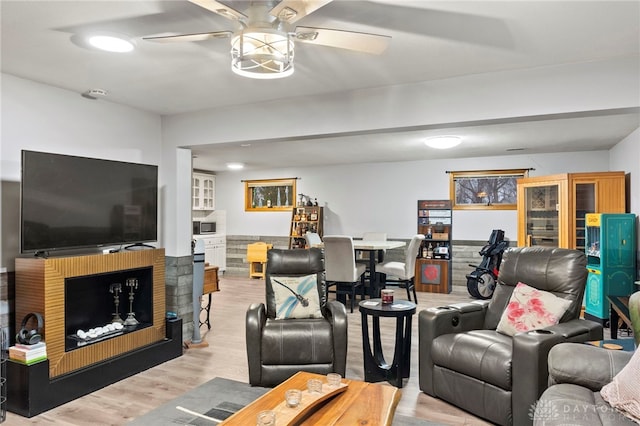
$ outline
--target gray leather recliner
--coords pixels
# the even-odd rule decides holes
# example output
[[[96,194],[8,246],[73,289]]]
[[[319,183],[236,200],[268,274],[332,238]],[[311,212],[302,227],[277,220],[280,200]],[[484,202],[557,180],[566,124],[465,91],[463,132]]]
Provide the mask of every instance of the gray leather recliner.
[[[509,249],[504,254],[495,291],[491,300],[465,302],[443,307],[426,309],[419,313],[419,385],[421,390],[430,395],[447,401],[478,416],[500,425],[526,425],[532,423],[531,408],[548,385],[547,357],[550,349],[559,342],[580,342],[602,339],[602,326],[598,323],[579,319],[587,275],[585,254],[576,250],[553,248],[530,247]],[[557,325],[549,327],[542,332],[528,332],[518,333],[512,337],[496,332],[497,325],[514,289],[518,282],[553,293],[557,296],[571,300],[571,304]]]
[[[561,426],[571,424],[578,424],[582,426],[611,426],[615,425],[628,426],[637,424],[611,407],[602,397],[599,392],[602,387],[611,382],[615,375],[619,373],[633,356],[633,352],[615,351],[584,344],[563,343],[553,347],[549,354],[549,388],[545,390],[537,404],[534,416],[534,426]]]
[[[535,412],[534,426],[559,426],[571,423],[579,423],[586,426],[633,425],[633,421],[611,407],[602,397],[599,392],[603,386],[611,382],[614,378],[627,364],[633,356],[633,352],[618,351],[581,344],[563,343],[553,347],[549,353],[548,363],[549,369],[549,388],[542,394]],[[636,351],[640,344],[640,292],[635,292],[630,296],[628,304]]]
[[[294,250],[272,249],[268,251],[265,275],[266,303],[254,303],[248,308],[246,316],[246,341],[250,384],[256,386],[275,386],[299,371],[305,371],[323,374],[335,371],[345,377],[347,348],[347,315],[344,305],[336,301],[328,301],[325,278],[324,255],[322,249],[312,248],[307,250],[299,249]],[[317,274],[317,286],[323,318],[303,319],[276,319],[276,306],[271,276],[301,276]]]

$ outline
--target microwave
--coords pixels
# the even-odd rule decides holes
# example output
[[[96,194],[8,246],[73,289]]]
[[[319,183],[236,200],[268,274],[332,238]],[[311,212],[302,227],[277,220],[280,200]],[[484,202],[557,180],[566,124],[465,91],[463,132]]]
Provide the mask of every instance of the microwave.
[[[193,221],[193,234],[195,235],[216,233],[216,222],[211,222]]]

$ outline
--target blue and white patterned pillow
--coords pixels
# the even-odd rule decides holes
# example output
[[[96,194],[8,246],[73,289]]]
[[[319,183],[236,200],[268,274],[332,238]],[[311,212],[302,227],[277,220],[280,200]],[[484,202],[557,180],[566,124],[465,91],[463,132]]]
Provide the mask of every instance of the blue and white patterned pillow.
[[[302,276],[271,276],[271,282],[274,292],[276,308],[276,319],[302,318],[322,318],[319,299],[319,295],[317,289],[317,274]]]

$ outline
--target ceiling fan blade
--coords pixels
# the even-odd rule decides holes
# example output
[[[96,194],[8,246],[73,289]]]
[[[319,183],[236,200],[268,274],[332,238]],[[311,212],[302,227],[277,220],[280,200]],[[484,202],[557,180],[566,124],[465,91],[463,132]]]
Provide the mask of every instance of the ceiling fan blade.
[[[248,17],[244,14],[235,9],[228,6],[215,0],[189,0],[190,2],[195,4],[208,10],[218,14],[228,19],[233,20],[238,20],[247,19]]]
[[[387,47],[391,38],[390,36],[341,30],[307,27],[296,27],[295,31],[296,41],[333,47],[357,51],[374,54],[381,54]]]
[[[269,13],[273,16],[279,18],[281,22],[293,23],[306,16],[325,5],[331,2],[333,0],[283,0],[272,9]]]
[[[218,32],[210,32],[202,33],[186,34],[169,36],[165,36],[143,37],[143,40],[166,43],[177,42],[186,42],[203,41],[211,39],[222,38],[228,38],[232,35],[232,31],[220,31]]]

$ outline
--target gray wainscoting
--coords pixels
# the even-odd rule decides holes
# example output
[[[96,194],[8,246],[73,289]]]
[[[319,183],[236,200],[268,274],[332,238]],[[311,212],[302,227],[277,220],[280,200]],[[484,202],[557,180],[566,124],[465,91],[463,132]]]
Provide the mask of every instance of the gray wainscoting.
[[[225,272],[225,276],[249,276],[249,265],[246,261],[247,245],[260,241],[272,244],[274,248],[288,248],[288,238],[280,236],[243,236],[227,235],[227,268]],[[466,286],[466,275],[475,269],[468,264],[476,265],[480,263],[482,257],[478,254],[480,250],[488,241],[453,241],[452,252],[453,256],[452,271],[452,284],[456,286]],[[385,259],[390,260],[404,261],[404,248],[400,248],[387,251]],[[389,238],[395,240],[403,240],[409,243],[409,239]]]

